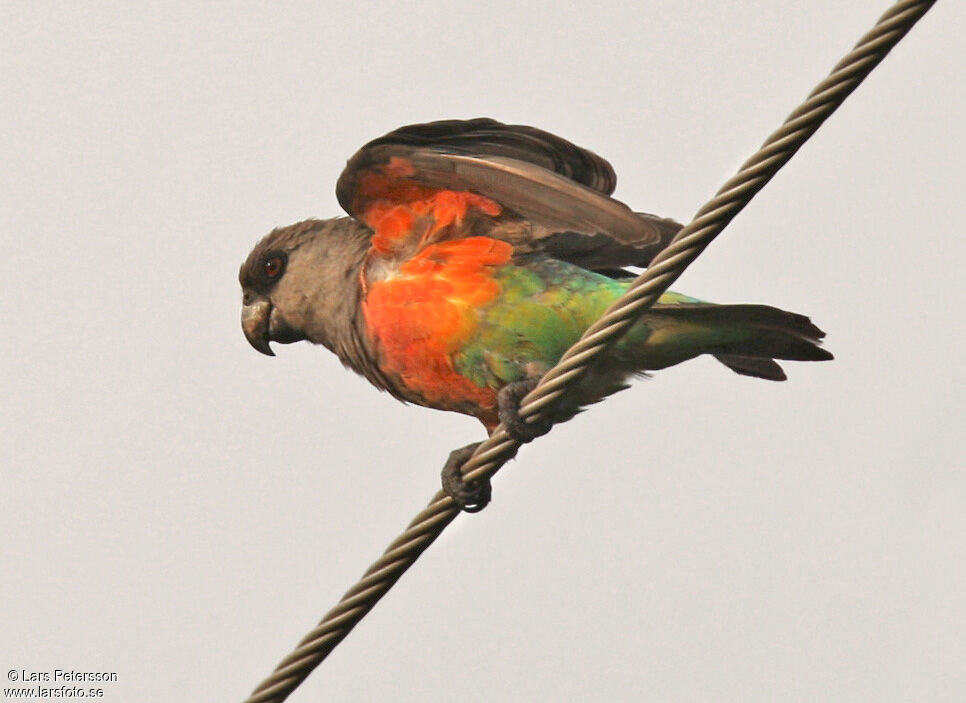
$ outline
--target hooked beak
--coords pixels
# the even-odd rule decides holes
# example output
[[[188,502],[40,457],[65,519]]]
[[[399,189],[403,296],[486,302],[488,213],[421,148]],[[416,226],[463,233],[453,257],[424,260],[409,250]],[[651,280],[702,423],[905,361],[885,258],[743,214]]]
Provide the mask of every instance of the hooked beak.
[[[271,356],[275,355],[269,344],[271,342],[286,344],[307,340],[305,333],[289,324],[279,310],[275,308],[270,300],[260,296],[256,296],[246,293],[243,303],[241,319],[242,329],[251,346],[263,354]]]
[[[266,355],[273,356],[275,355],[269,344],[269,331],[272,309],[271,303],[263,298],[242,306],[241,325],[246,338],[254,349]]]

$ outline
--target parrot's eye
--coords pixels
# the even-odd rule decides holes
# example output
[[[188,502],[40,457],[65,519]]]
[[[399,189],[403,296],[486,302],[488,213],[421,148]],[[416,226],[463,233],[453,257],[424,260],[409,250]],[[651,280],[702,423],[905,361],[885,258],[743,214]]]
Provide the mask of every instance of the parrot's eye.
[[[262,272],[267,280],[273,281],[279,277],[283,272],[288,259],[283,252],[269,254],[263,261],[262,266]]]

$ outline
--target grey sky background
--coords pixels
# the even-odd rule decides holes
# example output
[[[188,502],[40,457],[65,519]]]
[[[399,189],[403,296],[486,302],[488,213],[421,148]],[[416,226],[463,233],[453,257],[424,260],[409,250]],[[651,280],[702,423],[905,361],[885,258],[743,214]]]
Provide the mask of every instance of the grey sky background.
[[[107,701],[238,701],[266,676],[435,492],[446,452],[484,435],[474,419],[399,404],[347,371],[324,349],[292,344],[270,360],[250,350],[239,328],[238,266],[257,239],[275,225],[340,214],[333,185],[345,161],[362,143],[404,123],[482,115],[547,128],[610,159],[619,175],[618,197],[635,207],[686,221],[888,7],[885,0],[601,3],[503,2],[488,3],[3,3],[0,50],[0,222],[4,252],[0,421],[0,669],[117,671]],[[478,516],[461,517],[290,700],[301,701],[960,701],[966,697],[966,590],[963,342],[965,51],[966,6],[942,0],[674,288],[717,302],[761,302],[808,314],[826,331],[835,362],[787,365],[788,383],[743,379],[705,358],[659,373],[527,446],[496,478],[494,504]]]

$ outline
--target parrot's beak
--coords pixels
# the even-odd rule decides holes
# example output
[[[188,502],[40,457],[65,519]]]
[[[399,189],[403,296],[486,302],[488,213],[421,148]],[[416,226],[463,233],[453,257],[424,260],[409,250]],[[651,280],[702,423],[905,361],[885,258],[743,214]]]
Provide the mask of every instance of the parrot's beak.
[[[248,341],[257,351],[270,356],[275,355],[268,342],[276,342],[284,345],[308,339],[300,330],[292,326],[270,300],[259,296],[247,303],[243,303],[241,321],[243,331]]]
[[[272,308],[271,303],[263,298],[242,306],[241,325],[246,338],[254,349],[264,354],[271,356],[275,355],[269,344],[269,330]]]

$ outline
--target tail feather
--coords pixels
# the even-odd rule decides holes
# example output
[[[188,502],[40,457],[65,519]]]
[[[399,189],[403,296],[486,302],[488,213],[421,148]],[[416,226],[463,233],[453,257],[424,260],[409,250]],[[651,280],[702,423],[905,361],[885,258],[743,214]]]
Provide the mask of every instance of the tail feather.
[[[700,353],[712,354],[722,363],[739,374],[777,381],[786,380],[784,372],[775,359],[802,361],[820,361],[833,359],[833,355],[819,345],[826,334],[805,316],[762,305],[675,304],[655,306],[654,311],[692,328],[696,326],[707,330],[700,343]]]
[[[782,367],[771,358],[758,358],[738,355],[717,354],[713,356],[720,362],[738,374],[775,381],[783,381],[787,379]]]

